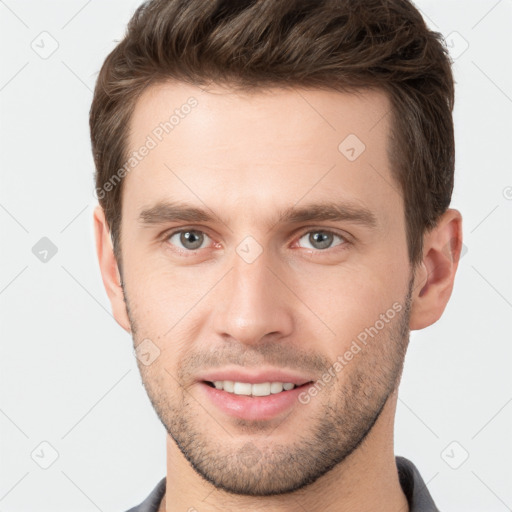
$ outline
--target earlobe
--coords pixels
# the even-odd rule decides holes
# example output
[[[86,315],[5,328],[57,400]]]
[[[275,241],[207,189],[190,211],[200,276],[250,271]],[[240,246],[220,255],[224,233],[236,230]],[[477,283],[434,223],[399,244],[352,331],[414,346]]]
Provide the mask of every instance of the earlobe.
[[[121,284],[121,277],[115,257],[109,227],[106,221],[103,209],[98,204],[94,211],[94,229],[96,244],[96,249],[103,283],[111,304],[113,315],[119,325],[128,332],[131,332],[130,324],[124,300],[124,293]]]
[[[447,304],[452,292],[456,272],[462,248],[462,217],[459,211],[449,208],[441,217],[435,227],[429,232],[424,235],[423,259],[416,270],[415,275],[410,322],[410,330],[422,329],[436,322],[441,316]]]

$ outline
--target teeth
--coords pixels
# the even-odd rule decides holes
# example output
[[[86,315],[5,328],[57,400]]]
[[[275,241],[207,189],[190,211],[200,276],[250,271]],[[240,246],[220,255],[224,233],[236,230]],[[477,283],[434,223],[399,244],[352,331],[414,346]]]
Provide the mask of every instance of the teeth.
[[[271,394],[271,383],[259,383],[251,385],[250,384],[251,390],[251,394],[254,396],[267,396]]]
[[[275,394],[280,392],[283,391],[284,387],[282,383],[278,382],[273,382],[275,383],[271,383],[270,389],[270,393]]]
[[[225,391],[233,393],[234,391],[234,382],[232,381],[222,381],[218,384],[220,384],[220,389],[224,389]]]
[[[233,393],[239,395],[251,395],[252,387],[253,386],[249,383],[235,382],[234,385],[234,389]]]
[[[255,396],[268,396],[271,394],[276,394],[285,391],[291,390],[296,387],[293,383],[270,382],[253,384],[249,383],[228,381],[214,381],[213,383],[215,388],[221,390],[238,395]]]

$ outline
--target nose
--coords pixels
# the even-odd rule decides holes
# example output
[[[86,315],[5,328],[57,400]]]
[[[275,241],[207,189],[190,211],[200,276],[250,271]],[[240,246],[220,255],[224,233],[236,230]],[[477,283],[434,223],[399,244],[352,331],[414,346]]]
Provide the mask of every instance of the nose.
[[[217,292],[214,321],[216,334],[225,339],[230,339],[246,345],[256,344],[271,337],[277,339],[288,336],[293,332],[293,294],[286,288],[284,275],[271,264],[264,251],[252,264],[247,262],[237,254],[234,255],[232,269],[226,276]]]

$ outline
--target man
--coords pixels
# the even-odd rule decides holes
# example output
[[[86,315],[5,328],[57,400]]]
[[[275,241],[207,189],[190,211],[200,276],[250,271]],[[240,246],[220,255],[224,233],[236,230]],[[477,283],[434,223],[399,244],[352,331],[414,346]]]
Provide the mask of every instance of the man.
[[[324,1],[262,0],[227,2],[156,0],[143,4],[133,16],[125,37],[106,59],[97,82],[90,117],[99,204],[94,213],[97,250],[103,281],[117,322],[132,335],[144,387],[167,432],[167,474],[136,511],[264,510],[269,511],[436,511],[436,507],[417,469],[409,460],[393,455],[393,424],[400,378],[410,330],[425,328],[440,319],[451,293],[462,244],[461,214],[450,206],[454,172],[453,83],[449,59],[440,35],[429,31],[417,10],[408,0]]]

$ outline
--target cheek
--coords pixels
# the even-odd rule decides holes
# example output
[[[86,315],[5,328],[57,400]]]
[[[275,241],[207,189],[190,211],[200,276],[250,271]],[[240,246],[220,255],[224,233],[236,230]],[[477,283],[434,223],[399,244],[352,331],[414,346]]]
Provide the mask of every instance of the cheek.
[[[324,345],[339,354],[362,332],[376,323],[381,326],[381,315],[385,315],[391,309],[391,314],[387,317],[394,317],[396,308],[402,307],[408,277],[403,274],[403,269],[381,267],[360,267],[318,268],[317,272],[311,270],[307,273],[297,273],[293,280],[295,293],[310,310],[300,314],[311,332],[328,334],[328,340],[335,340]]]
[[[167,275],[155,266],[141,259],[132,258],[131,262],[125,262],[125,286],[130,308],[130,313],[136,321],[140,331],[138,335],[161,337],[177,320],[183,301],[176,296],[178,289],[174,276]]]
[[[155,260],[150,264],[148,259],[143,265],[141,260],[141,264],[130,267],[129,282],[126,287],[130,305],[130,313],[138,328],[137,339],[149,338],[160,348],[166,368],[196,346],[194,342],[200,335],[200,329],[206,313],[205,306],[210,312],[214,307],[208,301],[208,294],[218,280],[217,274],[213,272],[208,273],[200,269],[176,269]]]

